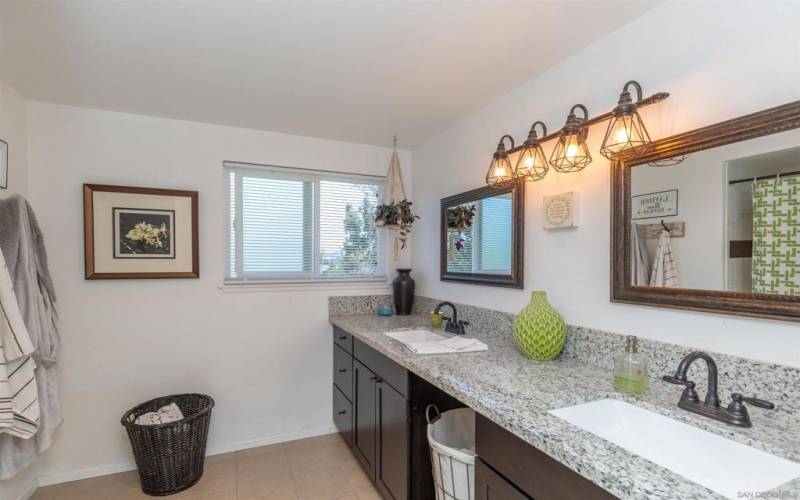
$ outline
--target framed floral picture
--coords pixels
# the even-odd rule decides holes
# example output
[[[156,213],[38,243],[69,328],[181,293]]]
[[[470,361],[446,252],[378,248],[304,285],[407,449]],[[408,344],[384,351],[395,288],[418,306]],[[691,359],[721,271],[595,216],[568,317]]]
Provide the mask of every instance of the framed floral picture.
[[[85,184],[83,188],[84,200],[85,279],[187,278],[199,278],[198,239],[198,192],[194,191]]]

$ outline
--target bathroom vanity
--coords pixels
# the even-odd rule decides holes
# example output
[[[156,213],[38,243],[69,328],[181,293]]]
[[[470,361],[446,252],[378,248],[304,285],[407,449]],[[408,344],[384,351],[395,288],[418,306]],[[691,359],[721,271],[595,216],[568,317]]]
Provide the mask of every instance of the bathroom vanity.
[[[428,404],[436,404],[441,411],[465,406],[457,400],[423,380],[338,326],[333,326],[333,419],[342,437],[350,446],[358,462],[385,498],[396,499],[433,500],[435,496],[427,438],[424,411]],[[610,499],[615,497],[523,441],[486,418],[479,415],[476,422],[476,450],[482,458],[476,465],[476,498],[482,500],[498,500],[519,498]]]
[[[343,439],[348,443],[361,466],[385,498],[398,499],[435,499],[426,432],[425,408],[430,404],[435,404],[443,411],[464,406],[460,402],[423,380],[341,328],[333,326],[333,419]]]
[[[490,346],[487,352],[423,356],[414,354],[385,332],[423,327],[429,320],[427,315],[381,318],[371,314],[333,314],[329,317],[334,330],[334,420],[364,469],[386,499],[434,499],[434,493],[425,430],[424,407],[432,401],[444,410],[466,405],[476,410],[476,500],[649,498],[654,500],[683,499],[716,499],[728,497],[640,455],[556,416],[553,410],[610,398],[628,403],[680,425],[686,424],[735,445],[745,445],[756,453],[800,463],[800,437],[797,417],[791,410],[782,413],[753,411],[753,429],[740,429],[678,409],[674,403],[679,394],[671,383],[654,383],[641,399],[616,394],[611,387],[611,372],[569,353],[552,362],[529,361],[518,353],[511,337],[499,329],[470,328],[468,332]],[[769,486],[770,493],[800,494],[800,480],[793,479],[787,483]],[[665,362],[654,360],[674,370],[675,359]]]

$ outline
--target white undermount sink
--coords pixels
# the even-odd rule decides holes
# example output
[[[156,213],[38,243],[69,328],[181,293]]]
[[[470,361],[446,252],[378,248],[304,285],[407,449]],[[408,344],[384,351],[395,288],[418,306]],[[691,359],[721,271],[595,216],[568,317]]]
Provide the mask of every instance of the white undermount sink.
[[[742,498],[740,492],[764,492],[772,490],[800,476],[800,464],[770,454],[630,404],[623,401],[606,399],[554,410],[550,413],[631,452],[655,463],[728,498]]]
[[[418,329],[401,330],[385,332],[386,335],[402,343],[407,345],[411,343],[432,342],[447,340],[448,337],[426,329],[416,328]]]

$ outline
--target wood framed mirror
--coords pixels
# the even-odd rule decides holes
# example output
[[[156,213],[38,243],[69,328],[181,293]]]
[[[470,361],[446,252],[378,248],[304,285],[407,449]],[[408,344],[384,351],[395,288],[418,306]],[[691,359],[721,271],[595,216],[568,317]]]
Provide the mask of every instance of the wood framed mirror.
[[[794,321],[800,320],[800,100],[791,103],[656,141],[642,157],[612,162],[612,262],[611,301],[617,302]],[[671,254],[674,267],[668,263],[665,254]]]
[[[440,275],[441,281],[446,281],[518,288],[523,288],[524,182],[518,181],[503,187],[484,187],[441,199],[441,222]]]

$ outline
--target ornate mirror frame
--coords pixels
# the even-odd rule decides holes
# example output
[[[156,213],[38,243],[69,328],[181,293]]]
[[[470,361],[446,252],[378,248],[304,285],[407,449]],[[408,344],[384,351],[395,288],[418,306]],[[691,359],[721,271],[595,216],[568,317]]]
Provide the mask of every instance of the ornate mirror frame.
[[[524,208],[525,186],[524,182],[520,180],[511,183],[503,187],[483,187],[441,199],[440,276],[441,281],[446,281],[518,288],[523,288],[524,262]],[[447,272],[447,208],[461,204],[506,193],[512,193],[512,267],[510,275],[451,272]]]
[[[631,285],[630,247],[631,183],[631,167],[688,154],[703,150],[786,131],[800,127],[800,100],[659,140],[643,155],[628,161],[624,159],[612,162],[611,203],[612,224],[611,233],[611,302],[690,310],[791,321],[800,321],[800,296],[793,296],[710,290],[671,288],[655,288]]]

